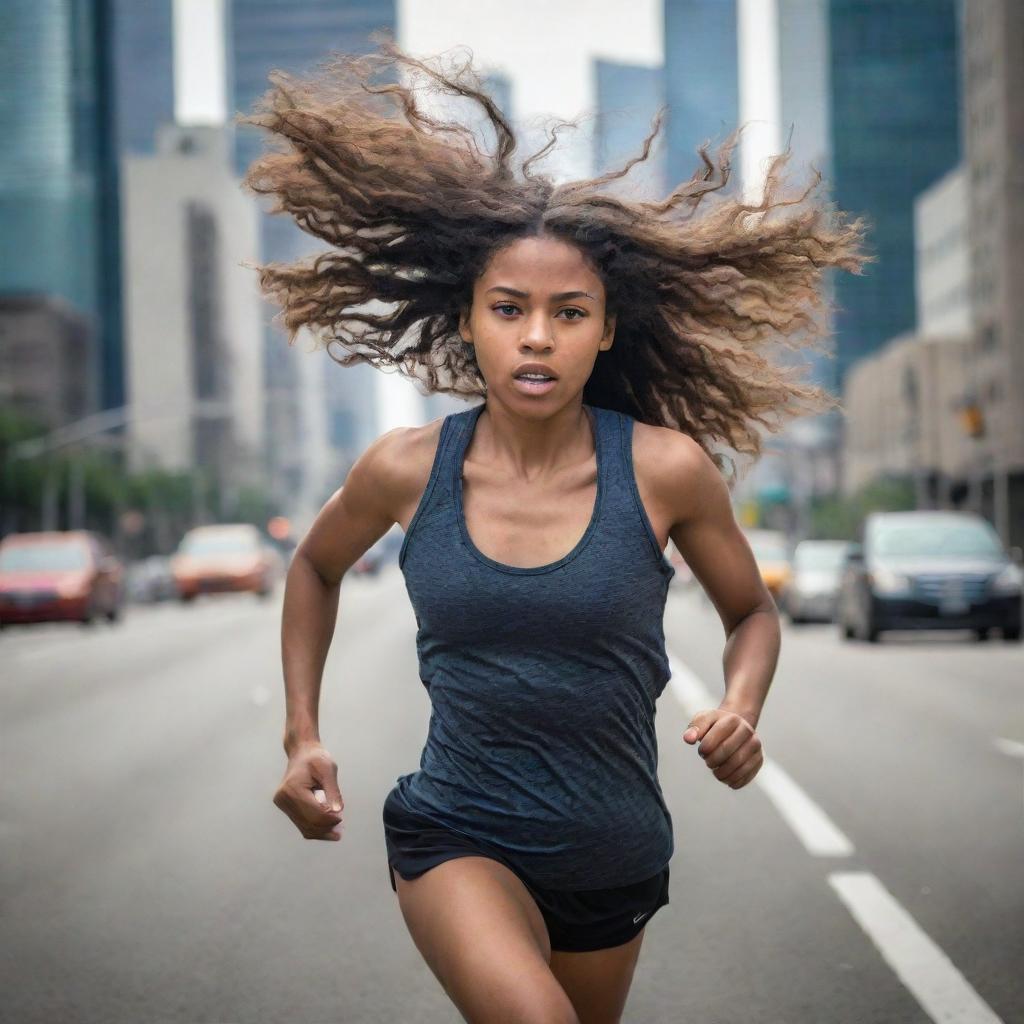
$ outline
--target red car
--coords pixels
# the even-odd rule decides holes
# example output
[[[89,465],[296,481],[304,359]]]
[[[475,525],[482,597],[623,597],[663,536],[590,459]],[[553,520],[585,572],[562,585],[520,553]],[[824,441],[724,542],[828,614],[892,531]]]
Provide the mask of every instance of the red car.
[[[70,620],[90,624],[100,615],[114,623],[120,616],[124,601],[124,566],[114,554],[105,538],[91,531],[47,531],[12,534],[0,541],[0,624]]]
[[[264,539],[258,528],[252,524],[215,524],[196,527],[186,533],[171,561],[171,567],[180,600],[186,602],[193,600],[201,593],[250,591],[264,598],[270,597],[280,572],[281,557]]]

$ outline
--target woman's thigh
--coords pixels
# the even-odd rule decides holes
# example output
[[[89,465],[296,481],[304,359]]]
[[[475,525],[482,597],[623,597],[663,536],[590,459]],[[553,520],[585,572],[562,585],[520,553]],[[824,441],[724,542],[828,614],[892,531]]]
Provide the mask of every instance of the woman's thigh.
[[[505,865],[487,856],[464,855],[444,861],[411,881],[394,874],[401,911],[413,941],[442,986],[467,1021],[494,1024],[506,1021],[518,1024],[579,1024],[573,1005],[549,967],[551,952],[546,926],[535,901],[522,881]]]
[[[572,1002],[581,1024],[618,1024],[622,1017],[644,935],[643,929],[632,940],[619,946],[587,952],[553,951],[550,964],[552,972]]]

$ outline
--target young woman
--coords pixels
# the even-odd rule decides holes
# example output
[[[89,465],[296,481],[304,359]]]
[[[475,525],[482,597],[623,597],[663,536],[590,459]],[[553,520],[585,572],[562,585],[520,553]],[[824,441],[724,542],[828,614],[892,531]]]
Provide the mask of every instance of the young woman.
[[[423,426],[393,429],[368,446],[298,546],[287,577],[282,632],[288,765],[274,801],[307,839],[338,841],[344,806],[334,759],[321,742],[317,713],[322,671],[336,623],[340,584],[352,563],[396,522],[406,531],[399,560],[417,620],[417,652],[433,710],[419,770],[399,777],[383,806],[389,876],[413,941],[462,1015],[470,1021],[612,1022],[622,1014],[648,920],[667,902],[673,826],[658,780],[654,706],[669,677],[662,622],[672,566],[663,553],[671,538],[714,603],[726,630],[723,699],[695,715],[683,734],[718,780],[736,790],[750,783],[764,761],[757,727],[780,649],[779,617],[732,510],[714,441],[754,455],[761,450],[756,424],[831,399],[758,351],[773,340],[814,339],[823,267],[858,269],[862,225],[813,207],[774,216],[807,197],[776,202],[776,157],[761,206],[725,199],[695,218],[701,198],[727,183],[733,136],[705,168],[659,203],[631,202],[601,189],[628,170],[562,186],[508,163],[516,144],[510,127],[466,69],[449,77],[385,41],[380,56],[335,58],[323,76],[298,81],[277,73],[259,114],[244,118],[286,139],[291,149],[258,158],[245,180],[252,192],[275,195],[301,226],[337,247],[302,265],[261,267],[261,285],[281,304],[291,337],[303,326],[346,352],[337,362],[395,366],[430,391],[482,397],[483,401]],[[495,153],[485,153],[468,130],[427,116],[409,85],[369,83],[369,70],[389,61],[418,69],[443,88],[479,103],[496,134]]]

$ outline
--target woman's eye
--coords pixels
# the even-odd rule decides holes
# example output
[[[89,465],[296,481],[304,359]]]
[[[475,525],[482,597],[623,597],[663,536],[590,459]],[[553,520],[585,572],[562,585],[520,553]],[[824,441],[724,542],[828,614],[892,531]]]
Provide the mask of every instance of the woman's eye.
[[[566,318],[574,320],[586,317],[584,311],[574,308],[568,308],[560,312],[567,313],[573,313],[578,315]],[[516,312],[517,308],[514,304],[506,303],[496,305],[492,308],[498,311],[511,310]],[[506,316],[511,314],[502,314]]]

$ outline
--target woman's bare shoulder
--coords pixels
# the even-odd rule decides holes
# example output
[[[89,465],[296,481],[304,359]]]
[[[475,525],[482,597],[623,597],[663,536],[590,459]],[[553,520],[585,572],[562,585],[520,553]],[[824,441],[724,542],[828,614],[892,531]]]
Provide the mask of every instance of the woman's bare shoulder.
[[[677,429],[650,424],[635,420],[633,434],[633,457],[638,469],[643,469],[654,481],[664,476],[673,476],[681,472],[693,473],[700,470],[705,462],[713,464],[702,447],[692,436]]]
[[[427,483],[436,453],[444,418],[440,417],[418,426],[405,426],[394,428],[381,435],[369,446],[353,468],[358,476],[364,476],[381,497],[385,498],[396,522],[401,522],[404,509],[411,503],[415,504]]]
[[[660,506],[673,523],[685,518],[694,506],[707,498],[710,492],[727,489],[718,467],[697,440],[690,435],[677,429],[644,423],[638,420],[634,422],[633,441],[633,460],[638,485],[642,493]]]

